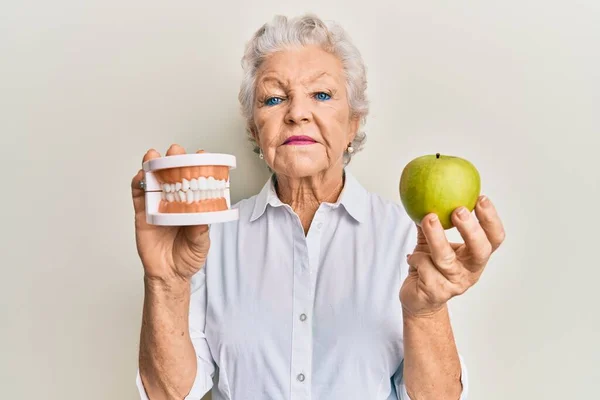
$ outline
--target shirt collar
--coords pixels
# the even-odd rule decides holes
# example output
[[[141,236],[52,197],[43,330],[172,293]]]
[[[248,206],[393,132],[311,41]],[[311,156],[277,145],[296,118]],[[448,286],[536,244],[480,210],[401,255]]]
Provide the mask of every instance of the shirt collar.
[[[344,169],[345,179],[344,187],[336,203],[328,203],[336,209],[340,204],[344,206],[345,210],[359,223],[364,221],[367,209],[368,192],[351,173]],[[250,220],[251,222],[261,217],[266,210],[267,204],[276,207],[284,205],[278,197],[275,188],[275,175],[272,174],[257,196],[253,211]]]

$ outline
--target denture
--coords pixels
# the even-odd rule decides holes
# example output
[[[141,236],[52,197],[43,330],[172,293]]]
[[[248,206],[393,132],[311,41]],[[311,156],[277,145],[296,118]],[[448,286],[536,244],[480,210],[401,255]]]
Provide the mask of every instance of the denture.
[[[235,156],[201,152],[196,154],[183,154],[153,159],[144,163],[146,182],[146,204],[147,220],[151,223],[159,225],[189,225],[219,222],[237,219],[237,210],[230,210],[229,185],[229,170],[235,167]]]
[[[225,197],[226,190],[229,186],[228,179],[229,172],[228,167],[205,166],[201,167],[190,167],[176,168],[155,172],[161,188],[161,201],[159,205],[159,213],[187,213],[220,211],[229,209]]]

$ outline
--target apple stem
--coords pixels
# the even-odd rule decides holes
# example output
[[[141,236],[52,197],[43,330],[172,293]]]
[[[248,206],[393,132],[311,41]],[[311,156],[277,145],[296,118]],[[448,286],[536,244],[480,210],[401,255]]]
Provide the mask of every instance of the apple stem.
[[[436,159],[439,159],[440,157],[440,153],[436,153]]]

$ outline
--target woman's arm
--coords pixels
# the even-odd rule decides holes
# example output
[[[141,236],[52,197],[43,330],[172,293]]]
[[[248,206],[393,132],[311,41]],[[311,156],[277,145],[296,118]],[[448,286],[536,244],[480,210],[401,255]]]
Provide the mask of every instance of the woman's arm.
[[[478,281],[493,252],[499,248],[505,237],[502,223],[491,201],[481,195],[475,208],[476,217],[463,207],[456,208],[452,215],[452,221],[465,243],[450,243],[436,213],[428,214],[417,227],[417,243],[412,254],[407,256],[408,274],[401,287],[400,296],[403,312],[404,344],[404,362],[402,375],[408,396],[413,400],[431,399],[440,400],[461,398],[461,365],[453,335],[449,317],[447,303],[451,298],[461,295]]]
[[[184,398],[191,390],[196,374],[197,365],[196,354],[190,337],[188,319],[190,303],[190,284],[183,281],[169,284],[146,279],[140,343],[139,364],[139,371],[142,382],[148,397],[154,400],[177,398]]]
[[[411,400],[423,400],[427,399],[444,400],[458,400],[463,390],[461,382],[461,366],[450,322],[447,305],[435,314],[427,316],[412,316],[405,310],[403,314],[404,338],[404,366],[403,375],[407,393]]]

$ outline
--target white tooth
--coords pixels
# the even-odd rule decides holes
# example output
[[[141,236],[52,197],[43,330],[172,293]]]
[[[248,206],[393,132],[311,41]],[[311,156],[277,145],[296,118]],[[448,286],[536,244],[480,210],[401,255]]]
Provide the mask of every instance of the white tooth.
[[[162,186],[162,187],[163,192],[167,192],[166,193],[170,192],[170,185],[168,183],[164,183]]]
[[[185,193],[186,192],[190,189],[190,183],[187,179],[183,178],[182,183],[182,189]]]
[[[215,199],[219,198],[219,191],[220,190],[216,189],[214,190],[213,191],[213,199]]]
[[[199,197],[200,195],[200,200],[206,200],[207,198],[207,191],[203,190],[200,190],[199,193],[200,193]]]
[[[215,181],[214,177],[209,177],[207,180],[207,188],[213,190],[211,189],[215,189]]]
[[[204,177],[199,177],[198,180],[198,186],[199,190],[205,190],[208,188],[207,185],[207,179]]]
[[[197,190],[196,190],[192,191],[192,192],[194,196],[194,201],[196,201],[196,202],[200,200],[200,194],[201,192]]]
[[[177,193],[178,196],[180,201],[182,202],[186,201],[186,196],[184,192],[180,190]]]
[[[175,184],[171,183],[173,184],[170,184],[170,192],[175,193]]]
[[[179,182],[178,181],[175,185],[175,192],[177,192],[181,190],[182,186],[183,185]]]
[[[190,188],[195,191],[198,190],[198,180],[195,178],[190,181]]]
[[[166,194],[163,190],[161,193],[161,200],[164,200],[162,201],[166,200]]]
[[[194,195],[193,191],[187,191],[186,193],[187,203],[190,204],[194,201]]]
[[[174,193],[170,192],[166,194],[167,201],[170,202],[174,202],[175,200],[175,198]]]
[[[225,189],[222,189],[220,192],[220,198],[224,198],[225,196]]]

